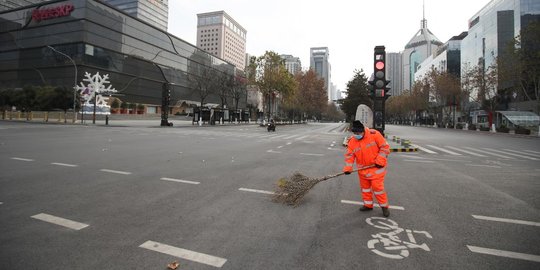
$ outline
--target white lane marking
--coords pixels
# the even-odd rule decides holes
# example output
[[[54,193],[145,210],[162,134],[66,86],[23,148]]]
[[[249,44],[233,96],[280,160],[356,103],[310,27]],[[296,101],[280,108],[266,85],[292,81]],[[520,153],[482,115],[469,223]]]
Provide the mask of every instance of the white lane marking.
[[[4,204],[2,203],[4,202],[0,202],[0,205]]]
[[[291,135],[291,136],[284,137],[284,139],[291,139],[297,136],[296,133],[295,135]]]
[[[360,205],[364,205],[364,203],[363,202],[355,201],[345,200],[341,200],[341,203],[345,204]],[[390,205],[389,208],[392,209],[401,210],[405,210],[404,207],[400,206],[396,206]],[[377,204],[374,204],[374,206],[379,207],[381,207]]]
[[[402,157],[407,158],[423,159],[427,159],[425,158],[420,156],[416,156],[416,155],[404,152],[397,152],[392,154],[395,154]]]
[[[417,145],[413,145],[415,144],[411,145],[412,146],[417,148],[421,150],[430,154],[438,154],[435,152],[430,150]]]
[[[132,173],[130,172],[120,171],[114,170],[104,169],[100,169],[100,171],[105,172],[120,174],[126,175],[130,175]]]
[[[30,217],[36,219],[51,223],[65,227],[76,230],[80,230],[84,228],[90,226],[87,224],[81,223],[67,219],[66,219],[43,213],[41,213]]]
[[[491,221],[495,221],[502,222],[518,224],[524,225],[539,226],[540,228],[540,223],[538,222],[526,221],[522,220],[510,219],[502,218],[492,217],[477,215],[472,215],[474,218],[479,219]]]
[[[292,142],[288,142],[285,144],[289,145],[293,143]]]
[[[151,241],[147,241],[139,246],[139,247],[158,252],[166,254],[187,260],[196,262],[220,268],[226,263],[227,259],[222,258],[210,255],[189,250],[172,246],[157,242]]]
[[[480,152],[491,155],[496,156],[507,159],[516,159],[511,157],[510,157],[497,154],[498,153],[489,152],[484,150],[476,149],[469,147],[464,147],[471,150]]]
[[[454,155],[461,156],[461,154],[448,150],[447,150],[443,148],[432,145],[426,145],[437,150],[445,152],[449,154]]]
[[[483,157],[487,157],[484,155],[480,154],[465,150],[457,148],[458,147],[446,146],[445,147],[458,151],[463,152],[474,156]]]
[[[271,149],[269,150],[268,150],[265,152],[272,153],[281,153],[283,152],[277,151],[275,151]]]
[[[304,135],[306,136],[302,136],[298,138],[295,139],[297,140],[301,140],[309,136],[310,135]]]
[[[519,151],[508,149],[503,149],[503,150],[516,153],[526,155],[535,157],[540,158],[540,155],[538,155],[530,153],[524,153],[524,151]]]
[[[474,164],[465,164],[466,166],[481,167],[497,168],[501,168],[502,167],[494,165],[490,165]]]
[[[425,163],[434,163],[434,161],[428,160],[415,160],[405,159],[404,161],[414,162]]]
[[[160,179],[160,180],[176,182],[182,183],[191,184],[197,185],[201,183],[200,182],[192,181],[178,179],[163,177],[161,178]]]
[[[78,165],[70,164],[62,163],[58,163],[54,162],[50,164],[55,165],[69,167],[78,167]]]
[[[284,146],[278,146],[277,148],[279,149],[283,147]]]
[[[510,153],[494,149],[490,148],[482,148],[486,150],[495,152],[512,156],[517,156],[515,157],[523,158],[531,160],[539,160],[536,158],[530,157],[518,154],[512,153]]]
[[[524,150],[524,151],[537,154],[540,154],[540,152],[531,150]]]
[[[276,193],[274,192],[263,190],[252,189],[244,188],[239,188],[238,190],[242,191],[258,193],[265,194],[273,195]]]
[[[481,247],[467,245],[470,251],[477,253],[478,253],[497,256],[510,258],[517,259],[532,261],[536,262],[540,262],[540,256],[536,255],[521,253],[514,252],[501,250],[485,248]]]
[[[320,154],[310,153],[300,153],[300,155],[315,156],[324,156],[324,154]]]
[[[15,157],[13,157],[10,159],[22,161],[26,161],[31,162],[29,161],[34,161],[34,159],[21,158]]]

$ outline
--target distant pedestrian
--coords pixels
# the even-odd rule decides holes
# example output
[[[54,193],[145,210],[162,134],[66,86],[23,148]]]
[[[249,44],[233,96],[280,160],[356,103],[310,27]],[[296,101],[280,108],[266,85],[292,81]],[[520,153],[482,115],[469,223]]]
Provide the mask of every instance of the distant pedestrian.
[[[362,197],[364,205],[358,210],[362,211],[368,211],[373,210],[373,193],[382,209],[384,217],[389,217],[389,206],[386,192],[384,188],[384,178],[386,173],[387,157],[390,152],[388,144],[379,131],[367,128],[358,120],[353,122],[351,131],[355,134],[349,139],[345,159],[346,164],[343,169],[346,174],[350,174],[353,170],[353,165],[355,160],[358,168],[375,165],[374,167],[358,171]]]

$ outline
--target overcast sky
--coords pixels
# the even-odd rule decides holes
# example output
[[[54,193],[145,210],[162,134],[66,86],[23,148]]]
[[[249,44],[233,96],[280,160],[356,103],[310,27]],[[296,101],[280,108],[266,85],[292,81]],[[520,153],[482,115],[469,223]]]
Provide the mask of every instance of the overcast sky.
[[[420,24],[423,14],[423,0],[265,0],[169,0],[169,32],[182,39],[195,45],[196,41],[197,14],[223,10],[247,30],[246,52],[255,56],[262,56],[267,49],[280,54],[289,54],[301,58],[303,69],[309,68],[309,55],[311,47],[328,47],[330,52],[331,80],[340,91],[345,91],[347,82],[352,79],[355,69],[363,69],[368,77],[373,71],[373,48],[378,45],[385,45],[387,53],[404,51],[404,47],[420,28]],[[453,36],[467,30],[468,20],[487,4],[490,0],[424,0],[428,28],[440,41],[445,42]]]

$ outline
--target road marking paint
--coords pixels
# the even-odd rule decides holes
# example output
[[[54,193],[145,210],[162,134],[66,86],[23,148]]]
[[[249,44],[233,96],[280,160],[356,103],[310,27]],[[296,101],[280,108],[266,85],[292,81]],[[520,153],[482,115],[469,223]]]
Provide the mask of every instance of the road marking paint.
[[[4,204],[2,203],[4,202],[0,202],[0,205]]]
[[[283,152],[277,151],[275,151],[271,149],[266,151],[269,153],[281,153]]]
[[[284,137],[284,139],[291,139],[297,136],[296,133],[295,135]]]
[[[430,154],[437,154],[437,152],[432,151],[428,149],[421,147],[417,145],[410,145],[421,150]]]
[[[471,148],[472,147],[464,147],[471,150],[480,152],[491,155],[496,156],[507,159],[516,159],[511,157],[501,155],[496,153],[491,152],[483,150]]]
[[[489,165],[473,164],[465,164],[466,166],[481,167],[497,168],[502,168],[499,166],[493,165]]]
[[[100,171],[105,172],[120,174],[127,175],[133,174],[130,172],[120,171],[114,170],[104,169],[100,169]]]
[[[345,200],[341,200],[341,203],[345,204],[360,205],[364,205],[364,203],[363,202],[355,201]],[[404,207],[400,206],[396,206],[390,205],[389,208],[392,209],[401,210],[405,210]],[[374,204],[375,207],[380,207],[379,204]]]
[[[415,160],[405,159],[404,161],[414,162],[425,163],[434,163],[434,161],[428,160]]]
[[[284,146],[278,146],[277,148],[279,149],[283,147]]]
[[[535,157],[540,158],[540,155],[538,155],[531,153],[524,153],[524,151],[519,151],[508,149],[504,149],[502,150],[513,152],[520,154],[531,156]]]
[[[300,153],[300,155],[315,156],[324,156],[324,154],[320,154],[310,153]]]
[[[197,185],[201,183],[200,182],[192,181],[178,179],[163,177],[161,178],[160,179],[160,180],[176,182],[182,183],[191,184]]]
[[[523,225],[540,226],[540,223],[538,222],[527,221],[521,220],[512,219],[500,218],[492,217],[477,215],[472,215],[474,218],[479,219],[493,221],[503,222],[519,224]]]
[[[420,156],[416,156],[416,155],[404,152],[397,152],[396,154],[399,156],[408,158],[423,159],[427,159],[425,158]]]
[[[512,153],[510,153],[494,149],[490,148],[482,148],[486,150],[495,152],[512,156],[514,156],[531,160],[539,160],[536,158],[530,157],[518,154]]]
[[[252,192],[257,193],[273,195],[275,194],[275,192],[262,190],[253,189],[243,188],[239,188],[240,191]]]
[[[472,246],[467,245],[467,248],[472,252],[484,254],[510,258],[517,259],[532,261],[536,262],[540,262],[540,256],[536,255],[521,253],[514,252],[501,250],[485,248],[482,247]]]
[[[457,148],[458,147],[446,146],[445,147],[458,151],[463,152],[474,156],[483,157],[487,157],[484,155],[480,154],[465,150]]]
[[[222,258],[210,255],[189,250],[172,246],[157,242],[151,241],[147,241],[139,246],[139,247],[158,252],[173,256],[184,259],[216,267],[220,268],[226,263],[227,259]]]
[[[10,159],[22,161],[26,161],[31,162],[29,161],[34,161],[34,159],[21,158],[15,157],[13,157]]]
[[[531,150],[524,150],[524,151],[537,154],[540,154],[540,152]]]
[[[447,150],[443,148],[432,145],[426,145],[437,150],[445,152],[449,154],[454,155],[461,156],[461,154],[448,150]]]
[[[304,135],[306,136],[302,136],[298,138],[295,139],[297,140],[301,140],[309,136],[310,135]]]
[[[55,162],[50,164],[55,165],[62,166],[71,167],[78,167],[78,165],[71,164],[61,163],[57,163]]]
[[[285,144],[289,145],[293,143],[292,142],[288,142]]]
[[[30,217],[36,219],[51,223],[65,227],[76,230],[80,230],[84,228],[90,226],[87,224],[81,223],[67,219],[66,219],[43,213],[41,213]]]

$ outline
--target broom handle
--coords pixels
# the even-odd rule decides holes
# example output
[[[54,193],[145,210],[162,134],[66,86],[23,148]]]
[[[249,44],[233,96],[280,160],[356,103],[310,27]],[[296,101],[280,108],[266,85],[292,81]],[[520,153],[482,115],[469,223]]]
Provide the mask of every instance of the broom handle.
[[[345,174],[345,172],[341,172],[333,175],[328,175],[324,177],[320,178],[320,181],[322,181],[337,177]],[[370,168],[375,167],[375,165],[368,165],[370,166],[365,166],[352,171],[350,173],[355,172]]]

